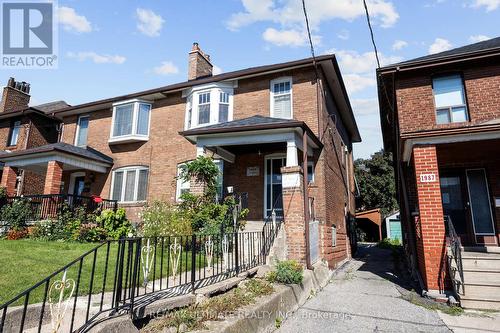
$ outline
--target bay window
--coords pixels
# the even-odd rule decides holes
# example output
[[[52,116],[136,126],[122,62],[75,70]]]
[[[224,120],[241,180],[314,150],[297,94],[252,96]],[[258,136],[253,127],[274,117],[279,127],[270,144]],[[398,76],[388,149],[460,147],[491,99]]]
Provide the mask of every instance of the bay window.
[[[149,137],[150,118],[151,110],[151,104],[147,102],[138,100],[133,100],[131,101],[116,103],[113,107],[112,128],[109,143],[120,142],[147,141]]]
[[[204,126],[230,121],[232,120],[233,108],[233,87],[226,84],[217,83],[217,84],[206,85],[199,87],[195,87],[185,92],[186,104],[185,129],[189,129]]]
[[[293,117],[292,106],[292,78],[290,77],[276,79],[271,81],[270,94],[270,109],[271,117],[277,118],[290,119]]]
[[[149,171],[147,167],[139,166],[133,166],[131,167],[125,167],[117,169],[113,171],[111,196],[113,200],[117,200],[119,202],[138,202],[145,201],[147,197],[147,187]]]

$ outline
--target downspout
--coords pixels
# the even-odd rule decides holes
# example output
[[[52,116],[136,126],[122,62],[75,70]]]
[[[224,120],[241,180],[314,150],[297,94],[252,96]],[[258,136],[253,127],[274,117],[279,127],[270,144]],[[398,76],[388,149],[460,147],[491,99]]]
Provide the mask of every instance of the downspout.
[[[308,141],[307,143],[308,137],[307,132],[303,129],[303,145],[302,149],[303,155],[303,186],[304,208],[305,231],[306,249],[306,268],[312,270],[311,260],[310,255],[310,242],[309,225],[310,215],[309,208],[308,185],[308,157],[307,153],[308,149]]]

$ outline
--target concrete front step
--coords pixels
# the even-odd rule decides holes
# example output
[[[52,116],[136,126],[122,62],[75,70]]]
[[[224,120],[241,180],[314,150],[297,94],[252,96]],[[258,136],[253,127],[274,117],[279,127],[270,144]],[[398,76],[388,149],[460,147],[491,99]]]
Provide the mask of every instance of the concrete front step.
[[[500,285],[496,284],[485,284],[487,283],[479,284],[472,284],[466,280],[464,286],[465,284],[465,295],[464,293],[465,298],[470,298],[480,300],[484,299],[488,299],[495,300],[500,302]]]
[[[476,253],[472,254],[468,252],[464,252],[462,255],[462,261],[464,270],[475,270],[479,269],[484,270],[500,270],[500,254],[486,253]]]
[[[500,270],[464,270],[464,279],[465,283],[478,284],[495,284],[500,286]]]
[[[463,246],[462,249],[463,251],[468,252],[472,252],[491,253],[496,253],[500,254],[500,246]]]
[[[462,297],[460,301],[462,307],[470,309],[494,310],[499,310],[500,312],[500,301],[495,300],[481,299],[471,299],[464,297]]]

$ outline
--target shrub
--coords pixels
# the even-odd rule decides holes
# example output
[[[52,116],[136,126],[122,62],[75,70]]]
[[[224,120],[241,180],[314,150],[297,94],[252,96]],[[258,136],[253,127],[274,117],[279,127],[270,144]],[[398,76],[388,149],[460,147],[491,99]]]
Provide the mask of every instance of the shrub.
[[[283,261],[279,261],[276,266],[276,269],[268,274],[267,277],[268,281],[272,282],[276,282],[286,284],[298,284],[302,283],[303,277],[303,267],[299,263],[294,260],[287,260]]]
[[[205,187],[205,198],[209,201],[214,201],[216,196],[217,188],[217,179],[220,173],[218,166],[216,165],[211,157],[199,156],[194,160],[186,164],[186,168],[182,169],[182,171],[179,177],[186,181],[190,181],[192,178],[196,178],[198,182],[204,183]]]
[[[144,208],[142,212],[142,217],[143,223],[141,228],[143,236],[150,237],[184,235],[191,234],[192,230],[191,225],[191,221],[187,217],[184,210],[163,201],[156,200]]]
[[[130,234],[133,234],[133,230],[132,226],[130,222],[126,217],[126,211],[122,208],[120,208],[115,211],[111,209],[107,209],[102,211],[100,215],[96,217],[97,224],[102,226],[106,232],[108,237],[114,239],[118,239],[126,237]]]
[[[99,242],[106,239],[107,233],[105,229],[101,227],[94,223],[89,223],[87,224],[82,224],[79,229],[75,231],[73,235],[73,239],[80,242]]]
[[[390,239],[386,238],[379,242],[378,242],[377,246],[380,248],[387,249],[395,249],[400,247],[401,245],[401,243],[399,239]]]
[[[28,231],[25,227],[25,229],[10,229],[7,233],[7,240],[16,240],[24,238],[28,236]]]
[[[11,229],[19,231],[25,229],[31,214],[31,207],[30,203],[26,200],[22,199],[16,199],[10,205],[8,204],[3,207],[2,208],[0,213],[2,218]]]

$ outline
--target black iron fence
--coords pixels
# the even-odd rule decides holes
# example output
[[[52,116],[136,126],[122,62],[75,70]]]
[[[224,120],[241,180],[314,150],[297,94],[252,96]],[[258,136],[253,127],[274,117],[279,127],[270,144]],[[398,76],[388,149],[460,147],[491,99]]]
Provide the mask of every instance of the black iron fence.
[[[198,289],[235,276],[243,272],[264,264],[280,227],[279,221],[264,224],[262,231],[256,232],[222,232],[217,234],[203,235],[171,236],[147,238],[140,237],[105,241],[7,302],[0,306],[0,333],[29,331],[38,332],[82,332],[103,319],[125,313],[134,318],[140,309],[157,300],[193,292]]]
[[[11,205],[15,201],[24,201],[30,206],[31,214],[28,220],[35,221],[56,218],[61,213],[63,209],[68,209],[73,211],[78,208],[83,209],[84,213],[90,214],[100,210],[109,209],[117,210],[117,201],[113,200],[103,199],[99,197],[91,197],[66,194],[49,194],[47,195],[30,195],[24,196],[6,197],[0,204],[0,208],[6,205]]]

